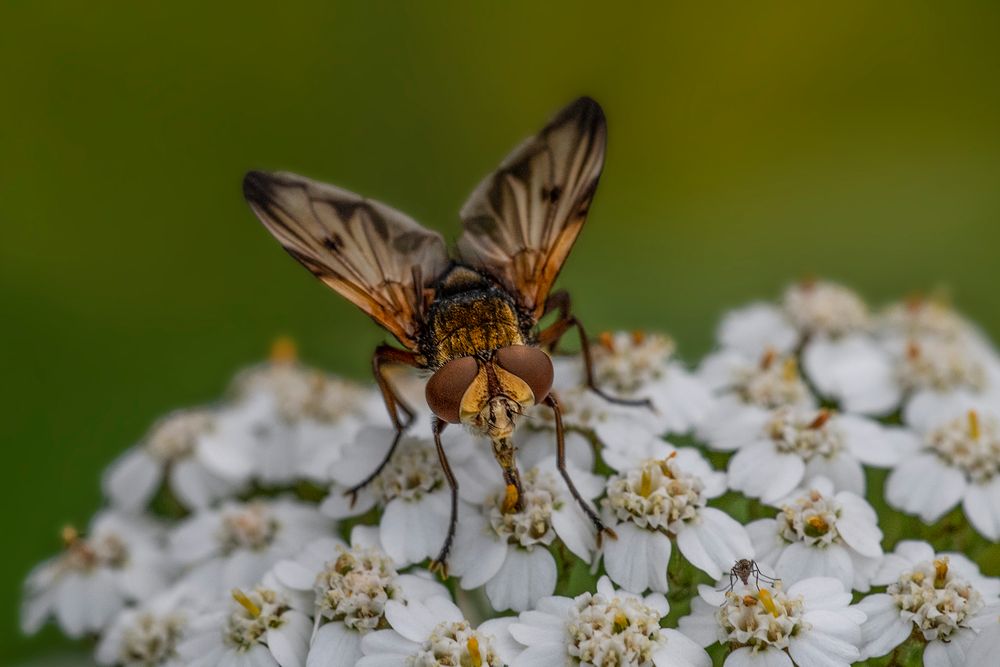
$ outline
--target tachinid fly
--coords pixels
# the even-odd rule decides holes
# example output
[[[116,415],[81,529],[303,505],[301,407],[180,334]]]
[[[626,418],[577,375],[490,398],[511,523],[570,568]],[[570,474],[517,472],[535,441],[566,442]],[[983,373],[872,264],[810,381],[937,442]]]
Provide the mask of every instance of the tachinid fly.
[[[552,393],[553,367],[549,355],[564,334],[575,327],[580,337],[588,387],[610,401],[647,406],[647,402],[611,398],[595,387],[587,335],[572,312],[569,294],[550,290],[584,222],[602,170],[607,128],[600,105],[584,97],[565,108],[538,134],[521,145],[477,187],[460,212],[464,231],[450,254],[443,237],[384,204],[294,174],[249,172],[244,179],[244,195],[257,216],[288,252],[327,285],[359,307],[395,337],[403,349],[382,343],[373,355],[374,374],[396,432],[384,461],[364,481],[346,493],[353,495],[374,479],[388,462],[414,416],[383,372],[388,365],[406,365],[433,372],[426,385],[426,401],[436,416],[432,429],[440,462],[451,489],[451,515],[447,538],[431,567],[444,573],[457,519],[457,485],[439,436],[448,424],[462,424],[489,438],[507,486],[507,511],[521,510],[521,486],[511,438],[518,416],[533,405],[544,404],[554,412],[558,468],[571,493],[601,534],[613,535],[587,501],[580,496],[566,470],[564,435],[558,402]],[[556,319],[542,330],[538,321],[552,312]]]

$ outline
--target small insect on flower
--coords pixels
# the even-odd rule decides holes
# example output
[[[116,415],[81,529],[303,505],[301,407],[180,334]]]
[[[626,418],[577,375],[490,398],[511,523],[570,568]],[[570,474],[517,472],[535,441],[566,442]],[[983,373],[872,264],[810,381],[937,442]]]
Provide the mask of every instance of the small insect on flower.
[[[603,166],[607,126],[599,104],[583,97],[566,108],[537,135],[519,146],[473,193],[460,212],[464,230],[451,254],[441,236],[386,205],[289,173],[248,172],[243,182],[245,197],[256,215],[289,253],[328,286],[352,302],[395,337],[405,350],[382,344],[373,355],[373,371],[396,433],[382,464],[346,494],[353,497],[380,474],[415,415],[385,374],[386,365],[405,365],[431,372],[424,394],[435,417],[432,430],[440,463],[451,490],[451,514],[447,537],[431,568],[443,572],[456,527],[458,502],[457,485],[439,435],[448,424],[461,424],[489,438],[516,510],[522,509],[522,488],[511,438],[517,419],[532,405],[544,404],[553,411],[560,473],[574,498],[599,531],[613,537],[589,503],[577,491],[565,467],[565,443],[559,404],[551,393],[554,371],[549,354],[565,334],[575,328],[580,336],[588,388],[610,401],[649,407],[649,401],[612,398],[596,387],[587,335],[572,311],[569,294],[551,289],[585,221]],[[551,313],[557,317],[547,328],[539,329],[540,320]]]
[[[762,579],[766,585],[772,585],[781,581],[764,574],[760,569],[756,561],[751,559],[738,559],[730,570],[730,583],[719,591],[729,592],[733,590],[738,580],[745,585],[749,585],[749,580],[752,576],[758,591],[761,591],[760,582]]]

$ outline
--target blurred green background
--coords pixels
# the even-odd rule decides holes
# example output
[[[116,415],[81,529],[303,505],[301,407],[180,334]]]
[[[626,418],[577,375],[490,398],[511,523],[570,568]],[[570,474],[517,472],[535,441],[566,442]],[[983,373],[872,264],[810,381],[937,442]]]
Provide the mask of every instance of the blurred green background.
[[[68,645],[52,630],[27,640],[16,630],[20,583],[29,566],[58,549],[58,528],[69,520],[83,525],[100,503],[98,472],[160,414],[217,397],[234,370],[261,357],[276,334],[293,334],[308,360],[345,374],[364,376],[371,348],[384,337],[373,324],[295,265],[252,217],[240,196],[240,179],[246,168],[289,168],[382,199],[454,237],[458,208],[473,185],[521,138],[535,131],[559,107],[583,92],[599,99],[609,116],[610,142],[605,175],[587,226],[562,277],[590,329],[656,327],[674,334],[689,360],[707,350],[719,313],[752,297],[774,295],[789,280],[811,273],[841,279],[878,302],[916,289],[949,288],[958,306],[999,334],[997,243],[1000,239],[1000,4],[887,3],[713,5],[711,10],[620,2],[614,11],[596,4],[247,2],[214,7],[209,3],[58,3],[9,0],[0,5],[0,310],[4,528],[0,556],[0,663],[9,664]]]

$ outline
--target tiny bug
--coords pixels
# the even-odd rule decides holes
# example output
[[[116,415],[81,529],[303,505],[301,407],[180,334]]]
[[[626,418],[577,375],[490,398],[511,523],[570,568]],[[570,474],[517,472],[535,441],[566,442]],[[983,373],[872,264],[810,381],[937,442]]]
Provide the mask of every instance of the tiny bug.
[[[780,579],[776,579],[762,573],[756,561],[751,559],[741,559],[736,561],[729,573],[730,577],[729,585],[717,590],[728,592],[733,590],[737,581],[741,581],[744,585],[749,585],[750,576],[754,577],[755,585],[759,591],[761,579],[767,584],[772,585],[780,581]]]

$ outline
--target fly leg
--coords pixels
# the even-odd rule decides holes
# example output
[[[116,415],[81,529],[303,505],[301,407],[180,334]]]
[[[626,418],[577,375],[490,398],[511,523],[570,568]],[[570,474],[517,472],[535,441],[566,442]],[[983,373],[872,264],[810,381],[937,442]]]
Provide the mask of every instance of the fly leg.
[[[597,531],[597,544],[600,548],[604,534],[613,539],[617,539],[617,534],[602,521],[590,503],[582,497],[569,475],[566,465],[566,459],[564,431],[560,408],[553,395],[549,394],[544,403],[552,409],[554,417],[557,443],[557,467],[572,495],[580,507],[594,525]]]
[[[447,565],[447,560],[455,534],[457,525],[458,501],[458,483],[452,471],[441,442],[441,433],[448,424],[444,421],[435,417],[433,424],[433,434],[436,448],[440,463],[451,491],[451,503],[449,524],[446,538],[439,553],[435,559],[430,562],[429,569],[433,572],[437,572],[443,578],[447,578],[448,574]]]
[[[597,386],[594,378],[592,357],[589,339],[582,324],[571,312],[571,300],[568,292],[561,290],[551,294],[547,299],[543,316],[554,311],[558,311],[558,319],[539,333],[538,340],[539,345],[552,351],[559,341],[570,329],[575,327],[579,334],[584,365],[586,386],[607,401],[613,403],[654,409],[652,402],[648,399],[627,399],[610,395]]]
[[[392,364],[419,367],[416,353],[395,348],[383,343],[376,348],[372,361],[373,372],[396,434],[384,458],[374,471],[359,483],[344,492],[344,496],[350,496],[352,508],[356,501],[357,494],[375,479],[390,461],[399,443],[404,432],[411,424],[414,418],[414,413],[405,403],[383,373],[383,366]]]

